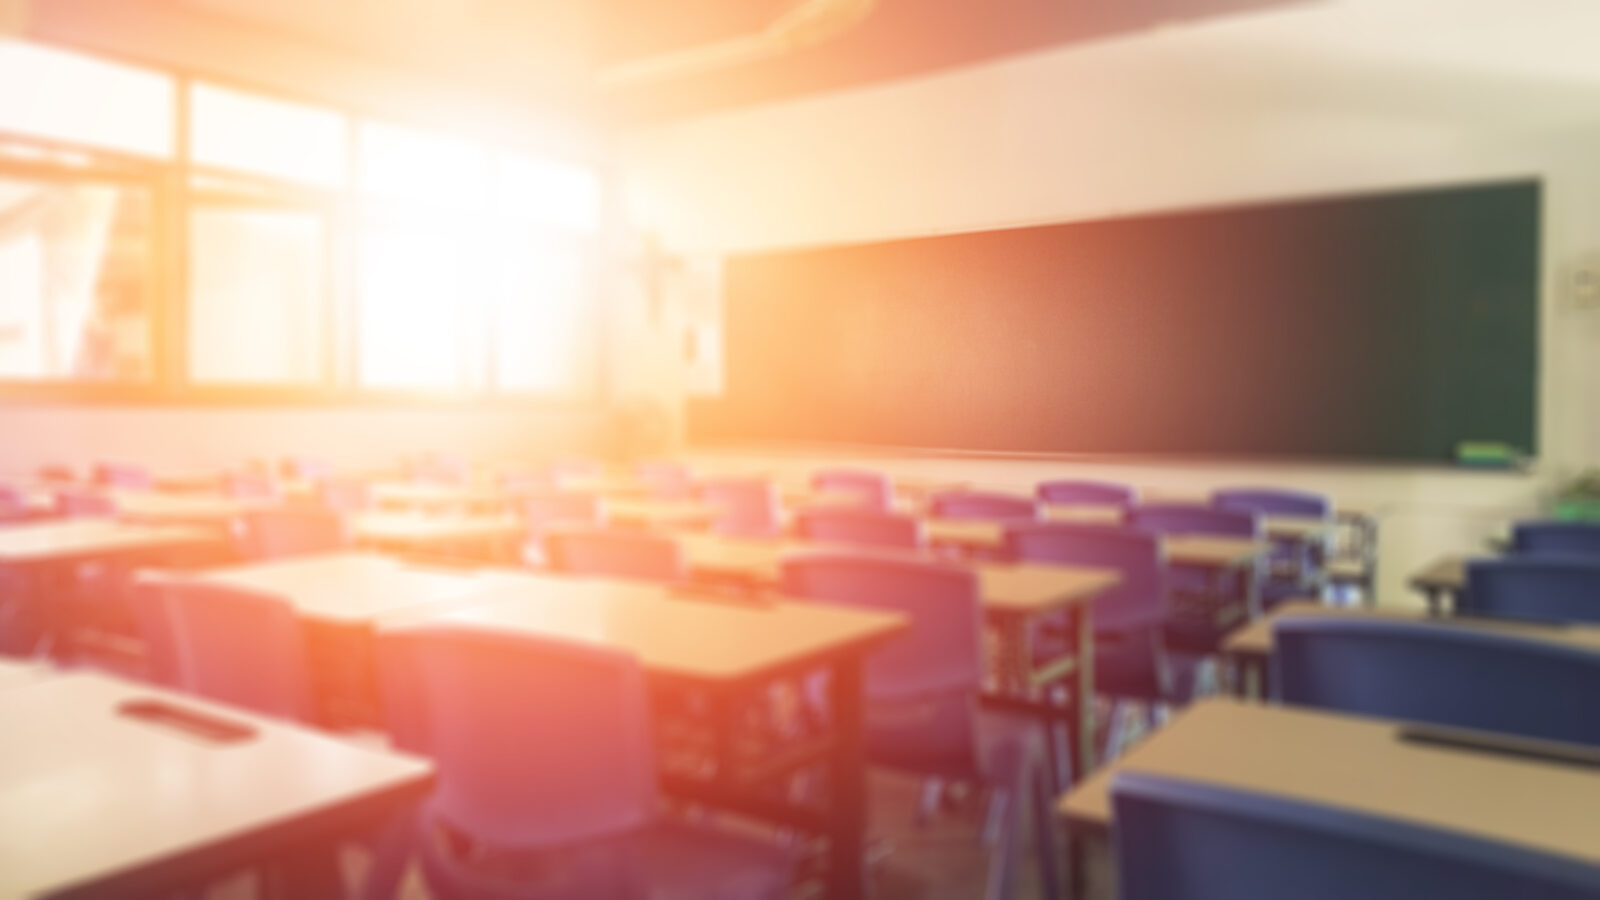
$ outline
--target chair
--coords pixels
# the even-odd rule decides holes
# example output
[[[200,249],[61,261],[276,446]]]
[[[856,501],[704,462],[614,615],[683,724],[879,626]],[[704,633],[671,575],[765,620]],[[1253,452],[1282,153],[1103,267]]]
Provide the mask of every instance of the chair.
[[[175,660],[172,668],[176,683],[182,689],[202,697],[239,706],[259,713],[304,721],[311,720],[313,707],[303,627],[289,603],[281,597],[174,577],[155,587],[157,598],[144,601],[159,603],[169,620]]]
[[[681,549],[672,538],[636,531],[616,531],[597,528],[563,528],[545,534],[545,551],[551,567],[563,572],[669,582],[687,579],[687,570]]]
[[[518,500],[521,513],[527,525],[527,531],[522,553],[524,561],[537,566],[546,563],[544,535],[553,526],[582,526],[599,527],[605,524],[604,506],[600,496],[591,493],[547,489],[523,494]]]
[[[781,579],[784,593],[826,602],[903,613],[911,619],[910,630],[886,644],[865,662],[867,755],[872,762],[932,779],[974,782],[988,786],[999,808],[1001,827],[997,864],[990,868],[989,897],[1010,897],[1014,890],[1020,851],[1019,830],[1025,798],[1032,799],[1037,847],[1054,847],[1041,734],[1032,723],[979,714],[978,699],[983,669],[981,653],[982,618],[976,573],[969,568],[935,562],[831,552],[802,554],[783,561]],[[1037,854],[1046,896],[1058,896],[1054,853]]]
[[[1059,479],[1042,482],[1036,485],[1035,494],[1040,503],[1060,505],[1112,506],[1125,509],[1137,504],[1137,491],[1129,485],[1095,480]]]
[[[1015,524],[1005,528],[1005,547],[1009,558],[1033,562],[1056,563],[1115,570],[1122,579],[1116,587],[1094,599],[1090,617],[1094,631],[1095,690],[1110,697],[1156,703],[1173,701],[1172,681],[1161,633],[1167,611],[1165,578],[1159,539],[1145,532],[1112,526],[1054,522]],[[1057,635],[1055,640],[1073,640],[1073,635]]]
[[[1467,590],[1457,599],[1457,614],[1564,622],[1600,622],[1600,556],[1532,555],[1470,561],[1467,567]]]
[[[11,522],[27,520],[35,517],[35,513],[31,508],[26,494],[23,490],[14,486],[0,484],[0,522]]]
[[[347,548],[350,542],[344,516],[334,511],[302,507],[284,507],[249,511],[241,517],[241,546],[247,556],[254,559],[272,559],[293,556],[335,552]]]
[[[1426,622],[1340,618],[1295,617],[1275,623],[1272,686],[1276,697],[1284,702],[1377,717],[1415,721],[1600,746],[1600,652],[1482,628]]]
[[[1129,771],[1116,773],[1111,786],[1116,874],[1121,900],[1338,900],[1413,900],[1448,897],[1452,900],[1503,900],[1508,897],[1571,900],[1600,896],[1600,868],[1504,843],[1399,820],[1283,797]]]
[[[103,461],[95,464],[92,470],[92,483],[102,487],[131,488],[147,488],[152,486],[153,480],[147,468],[134,464]]]
[[[1229,572],[1219,583],[1215,572],[1195,566],[1168,563],[1169,615],[1165,632],[1168,648],[1190,654],[1214,655],[1223,637],[1253,615],[1259,576],[1258,566]],[[1128,525],[1162,536],[1209,535],[1261,539],[1260,517],[1253,512],[1183,504],[1151,504],[1133,507],[1128,514]]]
[[[1517,523],[1513,526],[1511,552],[1518,554],[1551,553],[1600,555],[1600,523],[1590,522],[1529,521]]]
[[[271,475],[262,472],[246,470],[226,473],[223,477],[223,493],[235,499],[268,500],[278,497],[277,486]]]
[[[1326,575],[1324,566],[1327,554],[1327,535],[1322,533],[1314,540],[1274,540],[1273,552],[1269,562],[1269,576],[1262,585],[1264,607],[1268,609],[1291,597],[1321,595]],[[1222,488],[1212,493],[1211,502],[1215,507],[1257,513],[1263,516],[1283,516],[1329,521],[1333,510],[1332,504],[1326,495],[1288,489],[1259,487]]]
[[[849,492],[861,498],[861,505],[867,508],[887,511],[891,508],[893,497],[893,487],[889,477],[876,471],[846,468],[830,468],[816,471],[812,476],[811,485],[815,490]]]
[[[930,512],[933,517],[952,519],[1005,520],[1034,520],[1039,518],[1038,502],[1034,498],[996,492],[965,490],[936,492],[930,499]]]
[[[783,530],[778,491],[773,483],[764,479],[724,478],[708,480],[701,486],[701,499],[715,510],[711,526],[713,531],[727,535],[758,537],[778,536]]]
[[[356,478],[329,477],[318,482],[315,488],[317,502],[324,508],[331,511],[346,514],[369,510],[373,505],[372,487],[364,480]]]
[[[660,499],[679,500],[691,500],[697,495],[698,490],[690,469],[681,463],[663,461],[640,463],[635,468],[635,475],[645,487],[649,494]]]
[[[837,543],[892,548],[917,549],[925,544],[922,522],[916,517],[871,509],[842,507],[805,510],[797,515],[797,530],[801,537],[814,542]]]
[[[59,489],[54,494],[56,512],[60,515],[71,518],[102,517],[114,516],[117,512],[116,503],[110,495],[94,489]]]
[[[398,747],[431,756],[437,767],[437,784],[408,831],[431,895],[449,900],[586,900],[590,898],[709,898],[715,900],[778,900],[788,895],[791,865],[788,854],[766,842],[664,817],[658,791],[645,679],[636,660],[607,648],[457,628],[433,627],[391,631],[378,638],[378,653],[383,705]],[[397,878],[402,844],[378,862],[387,879]]]
[[[335,473],[335,466],[329,461],[319,457],[304,455],[291,455],[283,459],[280,464],[281,473],[288,479],[302,481],[320,481],[333,477]]]

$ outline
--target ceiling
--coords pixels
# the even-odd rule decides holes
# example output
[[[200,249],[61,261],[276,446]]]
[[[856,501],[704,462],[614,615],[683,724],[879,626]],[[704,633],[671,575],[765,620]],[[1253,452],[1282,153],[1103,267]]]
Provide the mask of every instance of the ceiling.
[[[655,121],[917,75],[1007,55],[1149,29],[1159,25],[1294,3],[1298,0],[545,0],[164,0],[195,16],[220,18],[354,55],[503,93],[564,94],[602,112],[602,118],[625,124]],[[780,34],[774,28],[787,14],[813,30]]]

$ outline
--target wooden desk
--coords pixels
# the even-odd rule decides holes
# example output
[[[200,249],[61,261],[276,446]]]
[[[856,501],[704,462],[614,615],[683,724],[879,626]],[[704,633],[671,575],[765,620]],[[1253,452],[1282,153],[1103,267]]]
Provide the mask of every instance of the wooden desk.
[[[378,481],[370,485],[372,501],[380,507],[407,509],[435,510],[479,508],[492,510],[502,508],[509,499],[507,491],[497,486],[479,483],[460,485],[425,482],[397,481]]]
[[[992,704],[1039,717],[1051,726],[1065,723],[1078,748],[1073,758],[1085,769],[1093,763],[1093,704],[1083,700],[1094,696],[1091,600],[1119,584],[1121,574],[1112,570],[1057,565],[959,562],[976,570],[984,613],[997,638],[995,671],[999,681],[987,698]],[[764,585],[777,583],[784,557],[830,550],[937,561],[931,554],[795,541],[734,538],[705,534],[679,536],[689,569],[698,576]],[[1033,640],[1037,624],[1055,614],[1065,615],[1067,631],[1078,640],[1073,651],[1042,662],[1036,659]],[[1073,716],[1067,716],[1044,695],[1050,685],[1076,675]]]
[[[1110,781],[1123,770],[1184,779],[1305,801],[1457,832],[1600,865],[1600,841],[1596,840],[1597,811],[1600,807],[1600,771],[1398,740],[1394,722],[1287,707],[1271,707],[1217,698],[1199,701],[1164,728],[1060,799],[1057,811],[1078,829],[1104,833],[1112,824]]]
[[[249,864],[327,850],[333,842],[379,824],[388,814],[420,798],[431,783],[431,765],[422,760],[355,747],[293,725],[92,674],[66,674],[0,693],[0,720],[7,723],[0,757],[0,896],[41,898],[155,896],[190,889]],[[234,744],[217,744],[118,713],[123,702],[153,698],[257,729],[254,738]]]
[[[663,773],[662,784],[673,793],[830,838],[830,898],[858,898],[865,892],[864,839],[866,822],[863,732],[862,665],[865,653],[909,626],[904,616],[810,603],[792,603],[640,583],[507,573],[474,598],[473,604],[408,624],[390,623],[387,629],[433,624],[477,627],[611,647],[633,654],[657,686],[706,694],[711,710],[713,776],[691,769]],[[764,753],[742,752],[735,733],[746,703],[766,703],[766,688],[780,678],[820,669],[829,671],[831,732],[798,746],[781,745]],[[758,789],[804,766],[827,765],[831,807],[797,806]]]
[[[1180,535],[1162,538],[1163,550],[1169,563],[1216,569],[1237,568],[1251,563],[1270,552],[1270,542],[1223,536]],[[977,549],[992,550],[1003,547],[1005,523],[977,520],[928,519],[925,523],[929,541],[964,545]],[[1101,507],[1080,507],[1081,512],[1071,514],[1092,522],[1100,513]]]
[[[39,681],[59,675],[59,671],[43,664],[7,659],[0,659],[0,691],[33,684]]]
[[[361,546],[405,552],[429,550],[471,549],[486,546],[494,548],[524,533],[527,528],[520,518],[507,514],[472,515],[458,513],[431,515],[414,512],[369,512],[352,515],[349,520],[350,536]]]
[[[1223,641],[1222,652],[1240,666],[1257,687],[1254,695],[1261,696],[1266,694],[1266,667],[1274,648],[1273,629],[1277,621],[1294,617],[1339,618],[1436,623],[1441,627],[1489,630],[1600,651],[1600,626],[1573,624],[1557,626],[1486,618],[1441,616],[1414,610],[1330,607],[1309,600],[1287,602],[1276,608],[1272,613],[1234,631]]]
[[[216,528],[226,528],[250,511],[276,507],[281,502],[274,498],[235,498],[216,493],[169,493],[157,491],[116,491],[111,493],[118,518],[132,522],[183,524]]]
[[[217,536],[207,531],[190,527],[143,525],[103,519],[72,519],[26,523],[0,529],[0,567],[71,562],[213,543]]]
[[[482,570],[436,568],[414,565],[381,554],[341,553],[288,558],[212,569],[194,575],[191,580],[277,595],[289,601],[300,616],[330,622],[372,625],[390,614],[418,607],[464,601],[487,584]]]
[[[642,498],[617,497],[606,499],[604,503],[605,514],[611,523],[660,530],[693,529],[707,526],[716,515],[715,506],[697,501]]]
[[[1468,559],[1460,556],[1446,556],[1435,560],[1411,577],[1409,584],[1412,588],[1423,593],[1430,613],[1439,614],[1445,610],[1445,599],[1449,598],[1452,608],[1456,599],[1466,588],[1466,568]]]

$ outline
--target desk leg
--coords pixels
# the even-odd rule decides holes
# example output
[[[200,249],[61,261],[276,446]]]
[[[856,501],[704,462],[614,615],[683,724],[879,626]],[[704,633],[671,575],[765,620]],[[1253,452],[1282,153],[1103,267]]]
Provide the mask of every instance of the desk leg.
[[[830,705],[834,719],[836,741],[829,773],[830,814],[828,896],[832,900],[856,900],[866,895],[865,841],[866,835],[867,788],[865,767],[864,708],[862,662],[859,656],[851,655],[837,660],[832,670]]]
[[[1438,616],[1442,614],[1442,589],[1435,586],[1430,586],[1425,589],[1425,599],[1427,606],[1429,616]]]
[[[1069,774],[1075,786],[1081,778],[1087,777],[1097,764],[1095,747],[1094,640],[1090,607],[1086,602],[1070,606],[1071,626],[1078,638],[1077,664],[1078,682],[1075,700],[1078,737],[1076,750],[1077,762]]]

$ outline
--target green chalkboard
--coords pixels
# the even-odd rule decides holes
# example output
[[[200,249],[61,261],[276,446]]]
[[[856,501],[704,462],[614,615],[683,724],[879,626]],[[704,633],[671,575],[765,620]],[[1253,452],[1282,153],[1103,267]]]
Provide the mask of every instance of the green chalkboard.
[[[1030,452],[1331,457],[1444,461],[1460,441],[1499,441],[1536,453],[1540,185],[1523,181],[1191,211],[739,256],[728,261],[725,278],[725,394],[690,406],[690,439],[706,442],[767,440],[847,442],[926,448]]]

